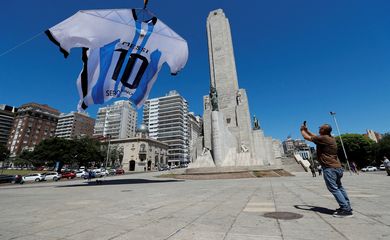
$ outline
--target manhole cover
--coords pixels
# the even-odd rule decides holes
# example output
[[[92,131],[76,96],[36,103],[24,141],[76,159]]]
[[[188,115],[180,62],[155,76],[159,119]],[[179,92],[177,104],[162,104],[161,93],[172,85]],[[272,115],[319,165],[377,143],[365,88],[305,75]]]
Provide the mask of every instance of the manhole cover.
[[[262,216],[269,218],[279,219],[284,220],[289,220],[298,219],[303,217],[303,215],[295,213],[289,212],[268,212],[270,213],[266,213]]]
[[[120,192],[131,192],[133,190],[123,190]]]

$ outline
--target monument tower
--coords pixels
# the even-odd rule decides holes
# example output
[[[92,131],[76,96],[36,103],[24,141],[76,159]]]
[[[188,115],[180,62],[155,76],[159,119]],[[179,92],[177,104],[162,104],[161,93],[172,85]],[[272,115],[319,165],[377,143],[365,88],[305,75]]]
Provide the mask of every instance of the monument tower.
[[[256,127],[252,128],[251,120],[248,101],[245,89],[240,89],[238,83],[231,33],[229,22],[222,9],[211,11],[207,19],[207,29],[209,56],[210,72],[210,95],[203,97],[204,103],[204,136],[201,140],[203,149],[202,154],[198,153],[197,161],[193,165],[197,167],[208,167],[214,165],[218,167],[223,166],[241,166],[264,165],[274,165],[273,142],[272,138],[265,137],[256,120]],[[210,150],[210,154],[207,158],[206,150]]]

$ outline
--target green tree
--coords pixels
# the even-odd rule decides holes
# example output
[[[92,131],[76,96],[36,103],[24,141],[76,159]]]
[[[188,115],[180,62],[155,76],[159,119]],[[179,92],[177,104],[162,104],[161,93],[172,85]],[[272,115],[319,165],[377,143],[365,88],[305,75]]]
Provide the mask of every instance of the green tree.
[[[61,168],[64,164],[68,165],[89,166],[93,164],[100,164],[104,158],[104,154],[101,150],[101,145],[99,141],[90,138],[86,138],[71,140],[60,138],[50,138],[42,141],[36,146],[33,152],[26,154],[28,153],[22,153],[19,157],[21,163],[28,162],[36,167],[44,165],[53,166],[59,161]]]
[[[355,162],[359,168],[363,167],[374,162],[375,160],[375,142],[368,138],[360,134],[343,134],[341,135],[347,155],[349,161]],[[338,148],[338,157],[342,162],[346,163],[346,161],[339,137],[336,137],[337,144]]]
[[[386,156],[389,158],[390,158],[390,133],[387,133],[383,135],[382,139],[378,142],[376,150],[377,162],[381,162],[383,161],[383,157]]]
[[[49,138],[51,139],[46,139],[40,142],[35,148],[33,152],[33,157],[34,166],[43,162],[50,166],[54,166],[56,162],[60,162],[60,164],[68,164],[72,162],[72,140],[69,140],[61,138]]]
[[[90,138],[86,137],[88,138],[83,138],[75,140],[74,141],[75,144],[72,149],[72,153],[74,158],[74,162],[79,166],[85,166],[98,165],[103,163],[104,161],[105,155],[105,151],[103,151],[101,147],[101,143],[97,140]]]
[[[7,160],[9,156],[10,153],[8,149],[5,145],[0,144],[0,162],[3,162]]]
[[[39,164],[36,160],[35,162],[33,158],[34,153],[31,151],[27,150],[23,150],[13,161],[13,164],[16,166],[23,167],[27,167],[32,165],[35,166],[39,166],[43,165],[43,163]]]

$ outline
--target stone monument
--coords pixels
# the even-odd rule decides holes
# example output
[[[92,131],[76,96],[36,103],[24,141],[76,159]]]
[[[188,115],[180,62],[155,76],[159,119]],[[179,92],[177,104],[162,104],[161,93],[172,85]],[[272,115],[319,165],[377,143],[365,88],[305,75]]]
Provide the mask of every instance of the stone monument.
[[[213,165],[217,167],[248,166],[260,166],[278,164],[275,159],[273,139],[269,137],[265,137],[256,117],[252,128],[248,101],[245,89],[240,89],[238,83],[232,42],[229,22],[222,9],[211,11],[207,19],[207,28],[210,71],[210,94],[204,97],[204,113],[203,117],[204,123],[204,136],[198,139],[197,152],[201,153],[190,166],[191,168],[208,167]],[[210,151],[201,151],[205,149]]]

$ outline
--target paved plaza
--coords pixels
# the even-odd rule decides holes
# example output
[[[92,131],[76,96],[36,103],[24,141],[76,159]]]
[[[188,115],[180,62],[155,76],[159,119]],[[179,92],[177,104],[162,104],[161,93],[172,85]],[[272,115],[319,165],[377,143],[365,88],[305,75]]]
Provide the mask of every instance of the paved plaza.
[[[193,239],[212,240],[259,239],[272,240],[287,239],[291,240],[318,239],[348,239],[353,240],[390,239],[390,179],[384,172],[370,173],[363,173],[357,176],[346,173],[343,179],[354,209],[354,217],[341,219],[332,217],[333,210],[338,207],[334,199],[327,190],[321,177],[314,178],[308,173],[296,173],[296,177],[258,178],[213,180],[180,180],[168,178],[156,178],[160,173],[146,173],[109,177],[100,185],[82,180],[52,182],[32,184],[0,186],[0,240],[11,239],[46,240],[61,239],[67,240],[90,239],[133,240],[144,239],[152,239],[189,240]],[[267,217],[268,213],[276,212],[287,212],[287,216],[297,217],[289,220]]]

